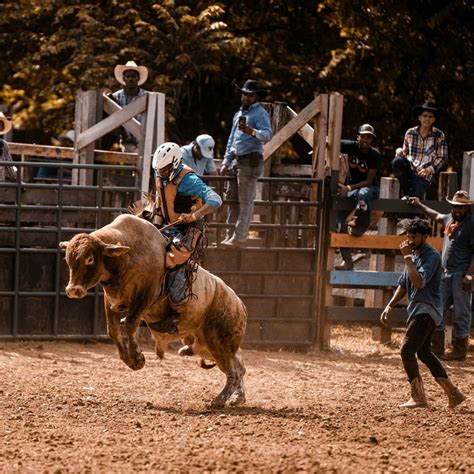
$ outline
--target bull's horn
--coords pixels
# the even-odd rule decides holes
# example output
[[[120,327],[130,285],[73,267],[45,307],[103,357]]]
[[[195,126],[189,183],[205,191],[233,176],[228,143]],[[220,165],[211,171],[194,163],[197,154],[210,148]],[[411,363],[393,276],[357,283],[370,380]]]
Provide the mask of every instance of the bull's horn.
[[[66,249],[68,245],[69,241],[63,241],[59,243],[59,248],[64,249]]]

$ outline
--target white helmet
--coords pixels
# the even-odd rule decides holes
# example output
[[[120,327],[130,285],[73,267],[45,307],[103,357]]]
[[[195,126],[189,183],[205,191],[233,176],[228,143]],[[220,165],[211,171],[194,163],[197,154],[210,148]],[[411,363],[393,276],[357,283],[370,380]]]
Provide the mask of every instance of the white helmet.
[[[158,147],[155,152],[153,157],[152,166],[158,176],[160,169],[169,165],[172,164],[172,169],[168,180],[173,180],[176,176],[182,162],[182,153],[180,147],[176,143],[170,142],[165,142]]]

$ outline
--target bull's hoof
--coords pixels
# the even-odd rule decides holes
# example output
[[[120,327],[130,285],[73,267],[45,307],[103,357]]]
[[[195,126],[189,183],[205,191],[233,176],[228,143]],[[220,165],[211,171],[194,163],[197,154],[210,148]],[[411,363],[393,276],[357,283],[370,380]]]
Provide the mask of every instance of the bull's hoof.
[[[240,406],[244,404],[245,404],[246,400],[245,394],[238,394],[234,399],[230,400],[229,405],[234,407],[236,406]]]
[[[212,408],[224,408],[226,400],[221,398],[222,397],[216,397],[215,400],[214,398],[210,404],[211,409]]]
[[[178,352],[178,355],[183,356],[193,356],[194,354],[192,347],[188,345],[184,345],[186,346],[181,347]]]
[[[132,370],[139,370],[143,368],[145,364],[145,359],[144,355],[140,352],[141,353],[137,353],[134,357],[130,357],[126,363]]]

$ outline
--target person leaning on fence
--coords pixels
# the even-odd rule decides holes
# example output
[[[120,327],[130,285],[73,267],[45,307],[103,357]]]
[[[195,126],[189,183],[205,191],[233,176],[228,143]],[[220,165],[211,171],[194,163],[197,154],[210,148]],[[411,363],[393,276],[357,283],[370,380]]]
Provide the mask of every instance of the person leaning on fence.
[[[203,234],[205,229],[203,217],[219,208],[222,203],[222,198],[208,186],[196,175],[194,171],[182,163],[182,154],[179,146],[171,141],[159,146],[154,153],[153,162],[153,167],[156,177],[156,190],[158,214],[161,226],[176,224],[161,232],[169,241],[166,256],[166,288],[169,304],[169,309],[167,317],[149,326],[158,332],[177,333],[179,318],[183,310],[183,305],[192,295],[192,282],[204,248]]]
[[[472,318],[472,283],[474,276],[474,217],[471,213],[471,207],[474,203],[466,191],[457,191],[451,199],[447,199],[452,206],[451,213],[447,214],[442,214],[421,203],[419,198],[409,198],[408,203],[421,209],[428,217],[444,225],[445,229],[444,234],[442,256],[442,270],[440,290],[443,314],[443,322],[434,333],[433,338],[434,352],[440,356],[444,354],[444,319],[450,307],[453,306],[453,350],[446,353],[443,357],[448,360],[465,360],[467,351]]]
[[[453,408],[463,402],[466,398],[450,380],[444,367],[431,350],[431,337],[434,330],[442,321],[442,308],[439,288],[441,275],[441,259],[439,254],[432,246],[427,243],[427,239],[431,232],[430,224],[424,220],[416,218],[406,224],[407,239],[400,244],[400,251],[405,261],[405,268],[399,280],[397,289],[382,313],[380,317],[382,324],[386,324],[393,309],[402,298],[407,294],[409,302],[407,309],[408,319],[408,324],[401,347],[401,357],[411,388],[411,399],[399,406],[405,408],[427,407],[427,401],[416,357],[426,365],[437,382],[443,389],[448,397],[449,407]]]
[[[139,86],[146,82],[148,75],[148,69],[143,66],[139,66],[133,61],[129,61],[124,65],[117,65],[114,70],[114,74],[117,81],[124,87],[112,94],[112,99],[123,108],[144,95],[147,91]],[[132,153],[138,151],[138,140],[121,126],[120,133],[120,142],[122,151]],[[141,121],[141,113],[134,118]]]
[[[403,148],[397,150],[396,156],[392,162],[392,168],[400,183],[402,196],[410,196],[423,198],[434,177],[448,160],[448,149],[444,133],[433,125],[438,118],[440,111],[429,102],[426,102],[422,105],[417,106],[412,110],[420,123],[418,126],[408,129],[404,139]]]
[[[371,201],[377,198],[379,193],[379,186],[377,180],[377,173],[381,165],[381,158],[379,152],[371,146],[375,137],[374,129],[371,125],[365,124],[360,126],[358,130],[357,141],[347,140],[341,140],[341,153],[348,155],[347,175],[344,183],[339,183],[338,196],[352,198],[357,202],[353,218],[346,223],[350,211],[341,211],[337,216],[336,220],[339,232],[359,236],[364,234],[370,224],[371,206]],[[340,252],[343,262],[335,266],[335,270],[352,270],[354,266],[350,249],[341,247]]]
[[[17,178],[17,174],[15,166],[6,166],[0,166],[0,182],[16,182]],[[8,161],[13,162],[12,158],[10,153],[8,144],[6,140],[0,139],[0,161]],[[0,135],[6,134],[11,130],[12,126],[12,121],[5,116],[3,112],[0,112]]]
[[[248,79],[241,89],[241,108],[234,114],[232,126],[223,160],[223,164],[220,171],[221,175],[229,175],[238,177],[236,181],[229,181],[225,195],[226,200],[238,200],[238,206],[232,205],[228,209],[226,224],[235,224],[234,229],[228,227],[225,238],[220,244],[229,247],[242,247],[248,239],[248,232],[253,213],[258,179],[263,171],[263,144],[271,139],[272,135],[271,123],[269,114],[258,102],[259,98],[267,95],[268,91],[261,89],[256,80]]]
[[[217,175],[217,168],[214,159],[214,152],[215,142],[211,135],[205,134],[201,134],[191,143],[182,147],[181,148],[183,163],[195,171],[199,176],[210,175]]]

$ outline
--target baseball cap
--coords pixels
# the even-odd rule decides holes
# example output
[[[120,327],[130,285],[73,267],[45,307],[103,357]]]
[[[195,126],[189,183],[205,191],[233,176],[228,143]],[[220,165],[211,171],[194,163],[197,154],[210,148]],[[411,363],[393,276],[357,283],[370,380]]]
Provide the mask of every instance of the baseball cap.
[[[215,142],[213,138],[209,135],[207,134],[201,134],[195,140],[197,144],[200,148],[202,154],[204,158],[214,158],[214,150]]]
[[[369,124],[364,124],[359,127],[358,132],[359,135],[364,134],[369,134],[375,137],[376,136],[374,132],[374,127]]]

